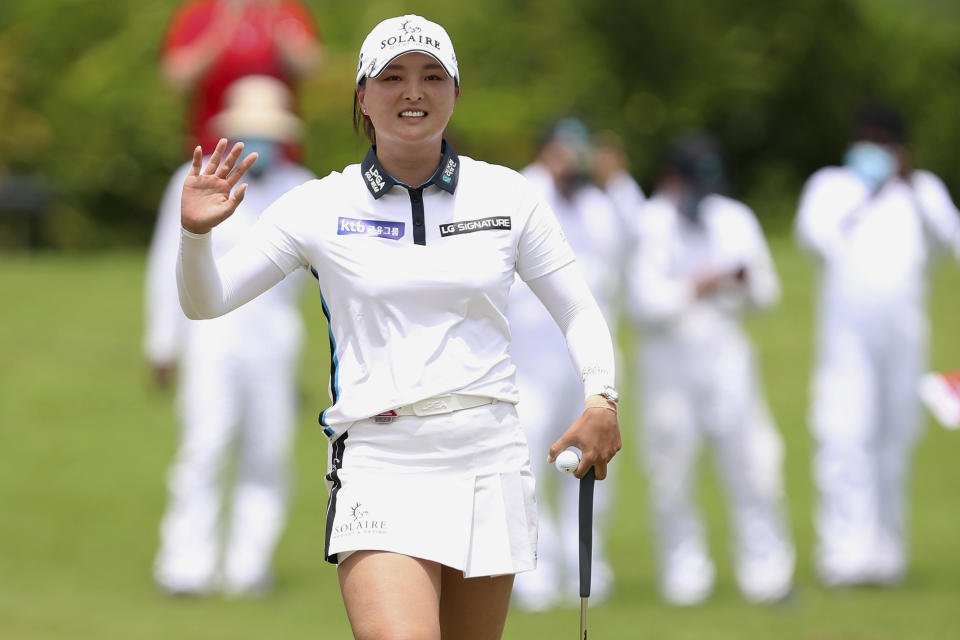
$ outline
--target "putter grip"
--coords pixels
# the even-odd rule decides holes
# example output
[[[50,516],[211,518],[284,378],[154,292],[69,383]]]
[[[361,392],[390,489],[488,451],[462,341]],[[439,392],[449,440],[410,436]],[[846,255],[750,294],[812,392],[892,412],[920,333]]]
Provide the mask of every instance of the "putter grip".
[[[595,476],[595,470],[592,466],[580,481],[579,494],[579,583],[581,598],[589,597],[591,588],[592,556],[592,538],[593,504]]]

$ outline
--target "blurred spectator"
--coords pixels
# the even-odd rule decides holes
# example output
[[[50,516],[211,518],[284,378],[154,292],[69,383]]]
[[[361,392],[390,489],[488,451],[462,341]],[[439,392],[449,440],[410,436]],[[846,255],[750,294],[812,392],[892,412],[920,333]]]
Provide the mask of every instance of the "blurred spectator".
[[[295,81],[316,68],[320,61],[321,43],[308,9],[297,0],[194,0],[181,7],[173,17],[167,34],[162,57],[162,67],[165,77],[172,86],[190,95],[191,101],[189,120],[191,147],[200,144],[206,153],[212,151],[219,137],[210,121],[224,106],[224,91],[237,79],[247,75],[269,75],[282,81],[293,90]]]
[[[723,195],[725,168],[718,145],[706,135],[692,134],[677,141],[669,153],[654,192],[639,215],[638,244],[627,269],[631,311],[643,329],[643,347],[639,356],[644,452],[652,497],[660,568],[660,590],[665,601],[677,605],[694,605],[706,599],[712,591],[716,571],[708,553],[702,519],[692,497],[696,484],[695,468],[701,443],[709,442],[727,493],[732,514],[735,571],[740,590],[748,601],[762,603],[779,601],[790,594],[796,555],[785,518],[782,476],[783,443],[770,417],[751,345],[740,325],[740,314],[748,309],[772,307],[779,299],[779,283],[763,233],[751,209]]]
[[[593,137],[592,152],[592,176],[596,183],[604,190],[614,203],[618,215],[625,228],[631,229],[636,223],[636,216],[645,199],[642,189],[628,171],[629,164],[622,140],[614,132],[604,130]]]
[[[185,318],[178,300],[175,272],[180,234],[180,196],[189,163],[174,173],[162,201],[147,264],[145,350],[157,383],[164,387],[171,382],[174,363],[180,362],[179,407],[181,426],[180,446],[169,475],[169,503],[161,528],[161,547],[155,561],[155,580],[167,593],[203,595],[220,587],[234,595],[262,595],[272,586],[271,557],[285,522],[288,487],[288,459],[294,435],[296,407],[296,368],[303,332],[298,306],[298,280],[289,278],[242,308],[215,320],[191,321]],[[248,185],[244,200],[232,217],[219,225],[212,244],[218,258],[257,220],[261,211],[286,191],[313,178],[309,171],[284,159],[278,145],[298,140],[301,122],[289,111],[290,93],[282,82],[268,76],[250,76],[239,80],[227,91],[227,107],[212,121],[215,129],[260,155],[248,174]],[[223,500],[222,477],[225,467],[232,467],[231,512],[225,536],[218,531]],[[236,453],[236,463],[227,465],[228,455]]]
[[[557,473],[541,454],[582,411],[582,383],[568,358],[564,337],[542,304],[525,283],[518,280],[511,290],[509,305],[512,357],[518,369],[517,379],[521,399],[517,410],[528,441],[540,508],[537,570],[516,575],[513,600],[522,609],[543,610],[560,603],[564,597],[575,603],[578,575],[578,481]],[[586,126],[578,120],[569,118],[558,121],[547,133],[535,162],[522,171],[554,211],[591,289],[609,323],[617,286],[619,233],[617,216],[610,198],[589,182],[590,138]],[[610,502],[611,482],[596,484],[595,503],[592,600],[599,601],[609,596],[613,586],[613,574],[604,550],[605,528]]]
[[[609,250],[615,251],[617,258],[609,264],[615,270],[615,276],[620,284],[626,280],[626,262],[623,258],[631,251],[636,242],[638,216],[646,198],[640,186],[628,171],[628,158],[621,138],[611,130],[597,133],[592,139],[591,172],[594,181],[609,196],[619,220],[619,228],[616,237],[617,245]],[[622,314],[622,296],[618,296],[617,316]],[[608,315],[608,319],[612,320],[614,315]]]
[[[914,170],[906,144],[906,125],[901,115],[888,105],[866,105],[856,118],[854,138],[841,167],[828,167],[815,172],[804,188],[796,221],[797,240],[817,258],[821,267],[818,352],[812,387],[811,427],[815,440],[814,479],[820,497],[815,522],[818,539],[816,566],[821,581],[828,586],[898,583],[908,568],[905,505],[910,462],[920,422],[917,386],[925,364],[927,346],[926,295],[928,262],[937,250],[949,248],[960,254],[960,217],[942,181],[928,171]]]

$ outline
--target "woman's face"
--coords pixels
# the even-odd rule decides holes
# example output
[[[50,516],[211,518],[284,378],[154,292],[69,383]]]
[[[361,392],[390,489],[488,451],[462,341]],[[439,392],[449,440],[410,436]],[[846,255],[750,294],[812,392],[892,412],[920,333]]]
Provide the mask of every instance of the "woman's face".
[[[453,111],[459,92],[454,81],[435,58],[423,53],[407,53],[394,60],[375,78],[368,78],[364,87],[357,88],[360,107],[370,118],[375,128],[378,146],[392,142],[411,143],[439,143]]]

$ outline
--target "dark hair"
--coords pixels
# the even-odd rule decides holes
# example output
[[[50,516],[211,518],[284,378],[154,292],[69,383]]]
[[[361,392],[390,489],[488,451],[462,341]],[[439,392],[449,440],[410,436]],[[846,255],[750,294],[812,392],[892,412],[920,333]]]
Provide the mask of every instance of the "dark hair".
[[[664,160],[664,170],[675,173],[689,183],[695,190],[707,193],[724,193],[726,189],[725,163],[721,146],[711,135],[700,132],[683,135],[671,145]]]
[[[907,138],[907,128],[905,120],[900,111],[891,105],[881,101],[874,100],[864,103],[858,110],[854,119],[855,136],[862,136],[865,130],[869,130],[875,137],[877,133],[895,143],[904,143]]]
[[[358,96],[355,88],[353,100],[353,127],[356,133],[364,132],[364,134],[372,144],[376,144],[376,133],[375,128],[370,118],[361,112]],[[367,79],[365,75],[359,82],[357,86],[364,89]]]
[[[538,148],[542,149],[552,142],[559,140],[569,143],[587,144],[590,139],[590,134],[587,125],[578,117],[570,115],[559,118],[551,122],[545,126],[540,135]]]

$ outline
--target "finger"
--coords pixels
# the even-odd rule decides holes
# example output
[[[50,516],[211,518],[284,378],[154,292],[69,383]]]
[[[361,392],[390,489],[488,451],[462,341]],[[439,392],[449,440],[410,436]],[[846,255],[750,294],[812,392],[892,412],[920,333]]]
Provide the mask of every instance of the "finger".
[[[592,466],[596,466],[601,463],[601,461],[595,452],[591,452],[583,451],[581,457],[581,461],[574,473],[575,477],[582,478]]]
[[[224,160],[217,169],[216,172],[217,177],[224,178],[230,173],[242,151],[244,146],[242,142],[237,142],[231,149]]]
[[[591,462],[585,457],[584,457],[574,472],[574,476],[579,479],[581,479],[584,477],[591,467],[596,467],[597,465],[595,463]]]
[[[607,463],[599,463],[594,466],[595,472],[595,476],[597,480],[604,480],[607,476]]]
[[[226,178],[231,187],[237,184],[250,167],[254,164],[258,157],[258,153],[254,152],[247,155],[230,173]]]
[[[189,176],[198,176],[200,172],[202,160],[202,150],[199,144],[193,151],[191,167],[188,173]]]
[[[247,183],[242,183],[234,192],[230,198],[231,204],[231,208],[234,209],[243,201],[247,187]]]
[[[227,142],[226,138],[221,138],[218,142],[211,157],[206,166],[203,172],[205,174],[213,174],[217,168],[223,155]]]
[[[554,442],[548,449],[548,456],[547,463],[553,463],[558,455],[564,450],[570,446],[570,444],[565,436],[561,436],[561,438]]]

